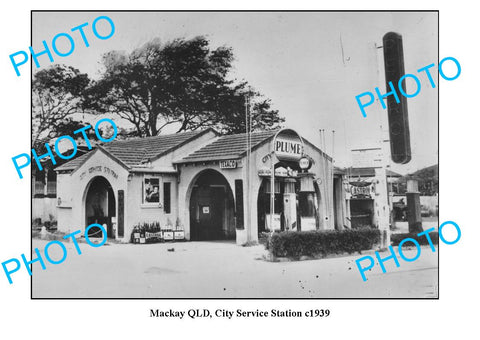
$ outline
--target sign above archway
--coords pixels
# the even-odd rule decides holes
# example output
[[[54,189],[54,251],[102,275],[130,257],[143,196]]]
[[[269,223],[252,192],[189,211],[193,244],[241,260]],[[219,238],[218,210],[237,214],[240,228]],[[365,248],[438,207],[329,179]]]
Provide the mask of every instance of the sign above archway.
[[[303,141],[299,134],[293,130],[289,129],[283,129],[278,132],[275,136],[273,140],[273,150],[277,158],[282,161],[297,161],[301,159],[303,155],[304,145]]]
[[[114,179],[118,179],[118,174],[113,170],[106,166],[93,166],[88,169],[88,173],[101,172],[111,175]],[[87,169],[80,174],[80,180],[83,180],[87,174]]]

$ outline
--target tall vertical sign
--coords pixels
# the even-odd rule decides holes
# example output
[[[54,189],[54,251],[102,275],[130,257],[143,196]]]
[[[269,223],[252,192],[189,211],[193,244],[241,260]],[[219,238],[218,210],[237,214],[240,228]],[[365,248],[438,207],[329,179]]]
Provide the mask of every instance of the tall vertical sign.
[[[241,180],[235,180],[235,207],[236,225],[236,229],[244,229],[244,214],[243,193],[243,181]]]
[[[391,156],[394,163],[405,164],[411,160],[411,154],[410,139],[407,104],[407,98],[402,95],[388,95],[387,101],[389,128]],[[393,32],[389,32],[383,36],[383,45],[386,85],[387,93],[395,91],[401,77],[405,75],[404,65],[403,46],[402,38],[400,34]],[[403,82],[402,87],[406,93],[406,87]]]
[[[120,238],[124,236],[124,190],[118,190],[118,237]]]

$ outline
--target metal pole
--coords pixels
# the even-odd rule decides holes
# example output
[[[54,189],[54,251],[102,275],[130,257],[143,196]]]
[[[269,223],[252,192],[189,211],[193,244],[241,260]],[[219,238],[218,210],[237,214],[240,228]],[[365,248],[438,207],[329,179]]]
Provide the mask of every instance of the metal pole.
[[[334,230],[335,228],[335,221],[337,218],[337,216],[335,216],[335,203],[336,205],[335,198],[335,192],[334,173],[334,165],[335,157],[334,159],[335,134],[335,130],[332,130],[332,151],[331,155],[332,159],[331,169],[331,173],[332,193],[332,214],[333,212],[332,219],[332,223]]]
[[[325,166],[326,160],[322,153],[321,157],[322,165],[321,163],[323,173],[323,177],[321,182],[324,188],[325,188],[326,177]],[[320,143],[320,148],[323,154],[325,152],[323,134],[323,129],[319,129]],[[326,196],[326,190],[323,190],[323,194],[321,188],[319,188],[321,197],[321,202],[324,202],[323,206],[327,207],[326,206],[326,197],[322,197],[324,192]],[[321,224],[320,227],[323,227],[325,224],[325,219],[324,217],[322,222],[321,220]],[[322,210],[322,206],[319,206],[319,212],[321,208]]]
[[[248,91],[245,96],[245,113],[246,135],[246,162],[245,166],[246,176],[246,200],[247,204],[245,206],[246,213],[245,226],[247,233],[247,242],[250,241],[250,183],[250,169],[249,138],[250,140],[249,113],[248,102],[249,100],[248,95],[249,97]]]
[[[248,146],[248,158],[249,160],[248,165],[248,169],[249,183],[250,185],[251,169],[252,164],[251,157],[251,150],[252,144],[251,140],[252,126],[252,118],[250,97],[251,93],[251,88],[249,87],[248,101],[247,105],[249,121]],[[249,206],[249,228],[247,233],[247,237],[250,242],[252,238],[252,234],[251,225],[252,225],[251,220],[252,217],[250,215],[251,211]],[[249,191],[249,203],[250,201],[250,196],[251,198],[250,192],[250,188]],[[257,231],[258,233],[258,228]]]
[[[323,222],[320,218],[323,214],[324,213],[320,213],[322,208],[322,206],[320,203],[318,209],[319,228],[320,229],[322,228],[324,221]],[[320,144],[320,148],[323,153],[322,138],[322,129],[319,129]],[[320,202],[323,202],[323,197],[322,192],[320,184],[319,186]],[[324,158],[322,153],[321,156],[321,165],[324,171],[324,164],[323,166]],[[323,182],[324,181],[320,182],[323,183]]]
[[[326,221],[325,226],[328,227],[330,218],[330,205],[329,188],[329,184],[327,179],[329,178],[328,171],[328,160],[325,156],[324,159],[324,163],[323,161],[324,167],[324,187],[326,198],[325,196],[326,210],[326,215],[327,219],[324,220],[329,222],[327,223]],[[323,152],[325,153],[327,152],[326,147],[326,142],[325,129],[322,129],[322,134]]]
[[[270,223],[271,233],[273,234],[274,229],[273,226],[273,218],[275,206],[274,197],[275,197],[274,188],[274,178],[275,180],[274,171],[274,155],[272,151],[270,159],[271,159],[271,168],[270,187]]]

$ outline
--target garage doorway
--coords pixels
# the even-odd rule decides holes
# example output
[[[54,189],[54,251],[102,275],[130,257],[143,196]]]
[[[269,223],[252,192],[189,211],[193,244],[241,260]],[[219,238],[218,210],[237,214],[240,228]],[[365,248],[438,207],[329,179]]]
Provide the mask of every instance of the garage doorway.
[[[86,227],[94,223],[102,225],[106,224],[107,236],[109,238],[115,238],[115,232],[113,228],[113,223],[116,216],[116,205],[114,192],[110,184],[107,179],[101,176],[98,176],[93,178],[87,186],[85,200],[85,211]],[[89,237],[98,237],[102,238],[103,236],[100,228],[96,227],[89,228]]]
[[[217,171],[213,170],[205,170],[195,180],[190,198],[189,208],[190,212],[190,239],[199,241],[208,240],[218,240],[235,239],[234,204],[233,194],[230,186],[224,176]]]

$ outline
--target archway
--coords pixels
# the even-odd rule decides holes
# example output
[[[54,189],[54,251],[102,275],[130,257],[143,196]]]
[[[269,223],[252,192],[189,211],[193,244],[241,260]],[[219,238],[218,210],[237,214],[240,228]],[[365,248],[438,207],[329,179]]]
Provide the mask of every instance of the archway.
[[[258,192],[257,201],[257,224],[259,233],[265,232],[269,229],[266,225],[269,224],[269,217],[271,213],[270,208],[270,197],[271,193],[270,188],[271,187],[269,178],[263,178]],[[280,223],[280,226],[276,225],[277,228],[284,229],[284,221],[282,217],[283,213],[283,201],[282,182],[277,179],[276,178],[274,186],[274,215],[280,218],[279,222],[274,219],[274,223]]]
[[[234,200],[232,191],[229,184],[223,175],[216,171],[210,169],[202,172],[194,181],[189,201],[190,221],[190,240],[210,240],[235,239]]]
[[[274,217],[270,222],[270,201],[271,193],[270,176],[263,178],[258,192],[257,201],[257,224],[259,233],[271,231],[270,223],[274,223],[273,230],[302,230],[304,231],[320,229],[321,223],[321,197],[318,185],[313,176],[300,173],[298,166],[292,162],[282,162],[275,165],[276,172],[274,186]],[[293,170],[298,172],[297,174],[289,172]]]
[[[107,237],[111,238],[115,238],[115,231],[113,227],[116,216],[116,205],[114,192],[110,184],[107,179],[101,176],[98,176],[93,178],[87,186],[85,198],[85,217],[86,227],[94,223],[102,225],[106,225]],[[89,231],[89,237],[103,237],[100,228],[92,227]]]

